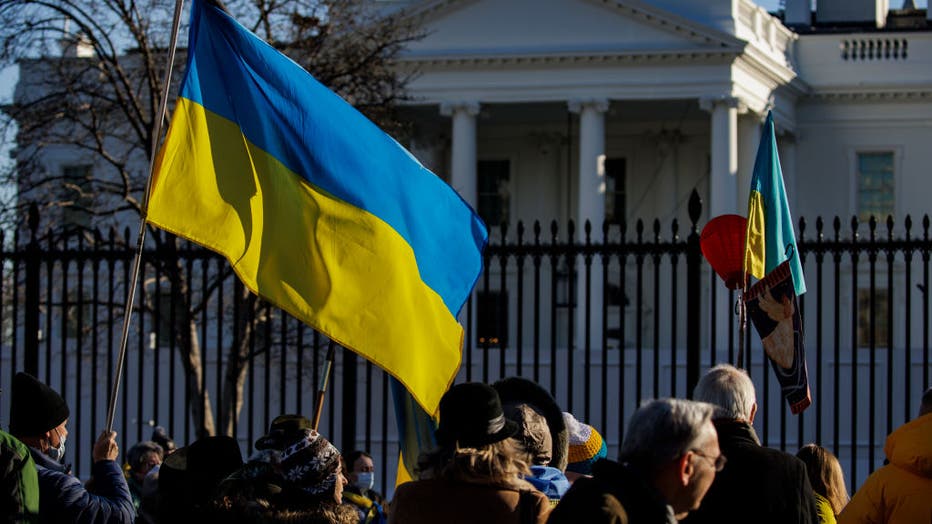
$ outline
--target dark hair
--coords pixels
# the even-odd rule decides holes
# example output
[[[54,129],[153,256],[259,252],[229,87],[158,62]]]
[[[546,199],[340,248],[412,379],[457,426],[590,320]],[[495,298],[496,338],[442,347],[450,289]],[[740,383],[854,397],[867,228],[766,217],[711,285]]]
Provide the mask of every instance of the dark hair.
[[[368,453],[364,451],[360,450],[354,450],[344,456],[345,465],[344,469],[347,474],[353,471],[354,465],[357,460],[362,457],[366,457],[372,460],[372,456]]]
[[[127,461],[132,471],[138,471],[146,456],[151,453],[155,453],[159,458],[160,462],[164,458],[162,446],[152,441],[141,441],[130,448],[127,454]]]

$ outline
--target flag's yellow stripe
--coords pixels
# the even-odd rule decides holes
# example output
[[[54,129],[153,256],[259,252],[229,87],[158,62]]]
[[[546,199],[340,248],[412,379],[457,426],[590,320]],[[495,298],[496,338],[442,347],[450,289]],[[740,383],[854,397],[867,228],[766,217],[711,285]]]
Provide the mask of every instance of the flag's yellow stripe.
[[[396,479],[395,486],[414,480],[412,473],[408,471],[405,464],[404,453],[399,451],[398,468],[397,466]]]
[[[744,266],[747,272],[759,279],[764,277],[766,256],[765,245],[765,209],[761,194],[757,191],[751,191],[749,198],[748,215],[746,237],[746,250]]]
[[[223,254],[247,287],[312,326],[331,335],[338,343],[352,348],[400,380],[423,407],[435,410],[459,367],[463,331],[439,295],[421,281],[412,248],[393,228],[372,214],[322,192],[285,167],[279,160],[247,141],[234,123],[181,97],[157,167],[147,221]]]

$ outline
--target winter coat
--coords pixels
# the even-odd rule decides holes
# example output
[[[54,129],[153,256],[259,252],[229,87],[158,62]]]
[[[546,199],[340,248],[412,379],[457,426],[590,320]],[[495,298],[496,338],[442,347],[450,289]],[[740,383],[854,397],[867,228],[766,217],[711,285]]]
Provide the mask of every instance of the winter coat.
[[[115,461],[105,460],[95,462],[92,467],[92,476],[94,480],[94,493],[89,492],[80,480],[68,474],[64,467],[36,449],[29,447],[36,465],[40,494],[40,521],[54,523],[65,522],[79,524],[131,524],[135,517],[135,511],[127,483],[119,465]]]
[[[548,524],[573,524],[577,523],[608,524],[676,524],[672,508],[664,501],[660,493],[644,482],[643,476],[628,466],[602,458],[593,465],[593,477],[577,479],[551,513]]]
[[[0,430],[0,521],[7,522],[28,522],[33,523],[38,521],[39,503],[39,491],[37,474],[34,462],[27,446],[8,433]]]
[[[932,414],[926,414],[900,427],[888,436],[884,449],[889,464],[878,469],[871,474],[838,517],[838,524],[863,523],[932,523]]]
[[[440,479],[425,479],[402,484],[397,488],[390,506],[389,524],[477,524],[545,524],[550,507],[547,497],[528,484],[522,482],[526,487],[508,488],[490,485],[451,481]]]
[[[816,524],[818,520],[815,498],[804,463],[796,457],[781,451],[761,446],[752,425],[742,421],[723,419],[713,420],[718,434],[719,448],[727,460],[723,470],[718,473],[697,510],[691,512],[682,522],[686,524],[698,524],[713,523],[719,524],[752,522],[764,524]]]

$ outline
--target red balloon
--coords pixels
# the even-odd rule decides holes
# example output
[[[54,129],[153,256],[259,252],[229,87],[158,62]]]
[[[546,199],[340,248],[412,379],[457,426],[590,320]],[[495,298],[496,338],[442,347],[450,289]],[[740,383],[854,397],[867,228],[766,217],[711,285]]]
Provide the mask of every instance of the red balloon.
[[[700,244],[703,255],[715,271],[724,281],[727,288],[733,290],[742,288],[746,281],[746,276],[743,267],[746,246],[745,241],[747,222],[745,217],[733,214],[716,216],[706,224],[700,235]]]

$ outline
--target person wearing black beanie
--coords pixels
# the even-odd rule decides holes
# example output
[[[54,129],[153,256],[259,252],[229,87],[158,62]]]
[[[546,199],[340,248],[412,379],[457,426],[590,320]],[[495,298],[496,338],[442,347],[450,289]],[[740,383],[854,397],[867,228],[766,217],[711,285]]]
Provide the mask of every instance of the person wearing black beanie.
[[[70,475],[63,463],[68,433],[67,427],[70,411],[63,397],[53,389],[29,374],[21,372],[13,377],[10,414],[10,433],[27,445],[35,463],[39,484],[39,518],[43,522],[132,523],[135,517],[135,511],[126,480],[116,459],[119,453],[115,432],[102,432],[94,446],[92,474],[96,493],[89,493],[80,480]]]

